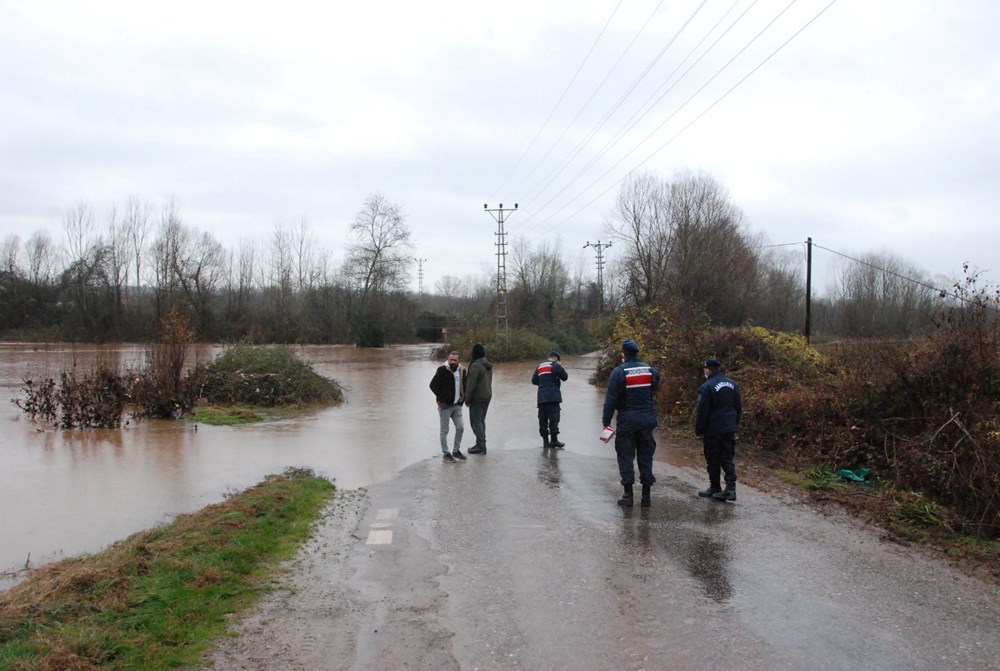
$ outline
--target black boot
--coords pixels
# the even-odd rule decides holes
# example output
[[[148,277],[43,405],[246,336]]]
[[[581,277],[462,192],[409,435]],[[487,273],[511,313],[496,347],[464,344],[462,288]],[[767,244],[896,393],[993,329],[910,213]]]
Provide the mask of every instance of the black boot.
[[[650,484],[642,484],[641,505],[643,507],[651,507],[650,490]]]
[[[713,497],[716,493],[720,493],[722,491],[721,487],[717,484],[710,484],[708,489],[699,491],[698,494],[699,497],[704,497],[709,498]]]
[[[545,449],[552,447],[552,445],[549,440],[549,437],[547,433],[542,433],[541,435],[543,439],[543,443],[542,447]]]
[[[566,445],[564,443],[558,440],[558,434],[554,433],[551,436],[550,445],[555,448],[562,448]]]
[[[725,490],[716,493],[712,495],[713,499],[723,501],[735,501],[736,499],[735,485],[727,484]]]
[[[624,492],[622,496],[617,501],[618,505],[626,507],[633,507],[633,484],[629,484],[624,486]]]

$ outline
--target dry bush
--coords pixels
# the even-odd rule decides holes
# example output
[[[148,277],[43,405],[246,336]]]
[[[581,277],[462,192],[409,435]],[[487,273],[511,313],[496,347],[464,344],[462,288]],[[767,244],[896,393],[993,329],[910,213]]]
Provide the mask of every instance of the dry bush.
[[[828,464],[841,468],[871,467],[882,482],[924,495],[932,506],[941,506],[956,531],[984,538],[1000,538],[1000,291],[978,287],[974,275],[955,285],[956,300],[940,307],[935,334],[904,341],[862,340],[830,346],[824,357],[801,337],[754,327],[713,330],[683,311],[664,309],[623,311],[616,322],[606,355],[592,381],[603,384],[614,365],[622,337],[634,338],[643,349],[642,358],[656,366],[664,376],[657,402],[661,416],[675,424],[691,426],[703,356],[718,356],[739,385],[743,396],[744,414],[740,432],[745,444],[756,446],[752,458],[764,457],[770,464],[802,469]]]

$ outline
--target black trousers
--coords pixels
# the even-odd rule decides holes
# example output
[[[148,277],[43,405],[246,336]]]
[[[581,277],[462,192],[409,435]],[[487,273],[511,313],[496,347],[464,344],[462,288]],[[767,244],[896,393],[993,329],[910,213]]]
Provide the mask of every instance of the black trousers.
[[[633,465],[633,460],[637,461],[641,485],[651,485],[656,481],[652,471],[653,456],[656,448],[656,443],[652,434],[652,428],[629,432],[617,432],[615,439],[615,446],[622,485],[632,485],[635,481],[635,471]]]
[[[735,449],[735,433],[725,433],[721,434],[703,435],[704,452],[707,465],[707,470],[711,487],[720,488],[720,476],[723,472],[727,488],[735,485],[737,478],[734,461]]]
[[[555,402],[549,403],[542,403],[538,405],[539,432],[543,437],[549,435],[556,436],[559,432],[560,410],[560,403]]]

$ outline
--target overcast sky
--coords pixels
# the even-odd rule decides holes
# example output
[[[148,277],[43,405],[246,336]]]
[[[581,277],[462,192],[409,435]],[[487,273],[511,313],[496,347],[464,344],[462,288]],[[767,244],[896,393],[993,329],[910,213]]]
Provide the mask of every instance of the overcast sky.
[[[726,187],[752,230],[777,246],[807,240],[849,255],[889,251],[944,283],[968,262],[992,282],[1000,280],[997,213],[1000,208],[1000,1],[830,0],[658,0],[455,2],[65,2],[0,0],[0,239],[45,230],[60,241],[65,210],[83,199],[100,215],[132,194],[159,205],[175,196],[186,225],[211,232],[230,250],[244,240],[266,241],[279,221],[294,226],[304,217],[317,244],[341,260],[350,224],[368,194],[378,191],[401,207],[414,237],[413,256],[425,259],[425,291],[444,275],[480,275],[496,269],[495,223],[482,206],[520,206],[506,223],[511,237],[560,245],[570,266],[593,273],[595,254],[583,244],[608,239],[605,223],[620,183],[632,171],[654,171],[666,179],[682,170],[708,172]],[[813,254],[819,276],[826,278],[840,257],[820,249]],[[787,247],[804,259],[804,245]]]

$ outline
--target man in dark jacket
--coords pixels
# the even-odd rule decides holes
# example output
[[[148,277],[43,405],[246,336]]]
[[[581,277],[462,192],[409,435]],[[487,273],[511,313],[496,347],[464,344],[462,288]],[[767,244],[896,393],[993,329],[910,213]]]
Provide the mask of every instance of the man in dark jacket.
[[[633,460],[637,460],[642,488],[641,506],[650,506],[650,487],[655,481],[652,470],[653,455],[656,447],[652,432],[658,425],[658,415],[652,400],[660,382],[660,374],[656,369],[638,360],[639,347],[633,340],[627,339],[622,342],[623,362],[612,371],[604,403],[602,421],[604,427],[610,427],[613,414],[618,411],[615,442],[619,471],[624,492],[618,500],[619,505],[629,507],[633,506],[633,486],[635,479]]]
[[[466,394],[465,403],[469,406],[470,423],[476,438],[476,444],[467,451],[471,454],[483,454],[487,453],[485,420],[492,395],[492,364],[487,360],[484,346],[480,343],[476,343],[472,350],[472,361],[469,366],[466,387]]]
[[[697,495],[723,501],[736,500],[735,484],[737,479],[734,462],[735,446],[735,436],[742,413],[741,396],[737,385],[721,372],[721,361],[716,358],[707,358],[703,370],[706,381],[700,386],[697,405],[695,430],[696,436],[702,437],[709,478],[709,489],[699,491]],[[720,471],[724,473],[725,491],[720,486]]]
[[[448,356],[446,363],[438,367],[429,387],[435,395],[440,421],[440,442],[444,462],[453,463],[457,460],[465,460],[466,456],[462,454],[460,447],[464,431],[464,424],[462,412],[462,406],[465,399],[466,371],[459,365],[459,353],[453,350]],[[450,428],[449,421],[455,424],[454,449],[449,453],[447,437]]]
[[[543,439],[543,448],[564,448],[564,443],[558,440],[560,415],[560,406],[562,399],[560,386],[562,381],[568,380],[568,374],[561,364],[561,357],[557,351],[551,351],[547,360],[537,366],[532,377],[532,384],[538,386],[537,395],[537,400],[539,427],[540,434]]]

